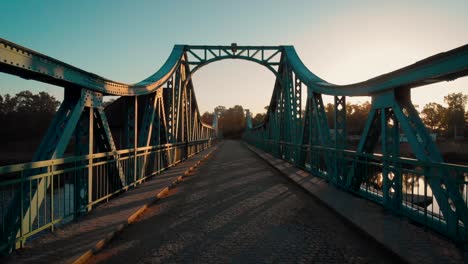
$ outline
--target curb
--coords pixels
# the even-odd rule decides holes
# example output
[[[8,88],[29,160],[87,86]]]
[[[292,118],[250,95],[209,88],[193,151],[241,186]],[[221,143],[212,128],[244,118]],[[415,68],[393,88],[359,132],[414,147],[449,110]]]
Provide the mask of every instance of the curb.
[[[169,190],[173,188],[192,172],[202,163],[200,162],[207,160],[211,155],[218,147],[216,145],[211,151],[204,155],[202,159],[198,161],[192,166],[187,169],[182,175],[178,177],[168,186],[156,194],[154,198],[150,201],[145,204],[132,214],[128,218],[126,223],[121,224],[117,226],[115,230],[108,233],[104,238],[100,240],[95,244],[93,248],[89,249],[76,259],[70,263],[75,264],[83,264],[90,260],[93,256],[104,248],[117,234],[121,232],[127,227],[131,224],[135,223],[141,215],[145,212],[147,208],[154,204],[168,195]]]

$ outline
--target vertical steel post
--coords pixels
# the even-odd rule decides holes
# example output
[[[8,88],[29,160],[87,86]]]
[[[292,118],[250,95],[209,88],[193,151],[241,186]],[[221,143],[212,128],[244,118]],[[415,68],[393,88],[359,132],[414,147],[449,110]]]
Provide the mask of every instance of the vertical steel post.
[[[344,150],[346,146],[347,136],[347,130],[346,117],[347,113],[346,108],[346,96],[334,96],[334,142],[335,146],[334,161],[335,159],[334,166],[335,166],[334,173],[335,171],[334,179],[335,183],[344,184],[346,168],[345,169],[346,163],[345,158],[343,150]]]
[[[93,164],[94,142],[94,113],[93,108],[88,108],[89,112],[89,116],[88,118],[89,122],[88,124],[89,128],[88,151],[89,149],[88,158],[88,205],[87,210],[90,211],[92,210],[92,206],[91,204],[93,201]]]
[[[137,158],[138,150],[138,131],[139,133],[138,126],[138,97],[134,95],[134,105],[133,103],[134,109],[134,125],[133,123],[134,128],[133,135],[134,133],[133,150],[134,161],[133,180],[134,186],[136,185],[138,170],[138,156]]]

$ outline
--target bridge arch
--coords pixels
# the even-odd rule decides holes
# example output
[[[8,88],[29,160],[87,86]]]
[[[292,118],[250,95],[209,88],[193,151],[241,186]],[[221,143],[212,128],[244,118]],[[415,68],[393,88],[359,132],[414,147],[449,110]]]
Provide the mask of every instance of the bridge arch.
[[[194,66],[189,69],[188,80],[201,68],[209,64],[219,61],[230,59],[243,60],[253,62],[267,68],[271,72],[278,78],[278,69],[274,67],[279,66],[282,55],[283,47],[281,46],[261,46],[257,47],[251,46],[239,46],[232,44],[230,50],[225,46],[200,46],[184,45],[184,51],[186,55],[187,65]]]

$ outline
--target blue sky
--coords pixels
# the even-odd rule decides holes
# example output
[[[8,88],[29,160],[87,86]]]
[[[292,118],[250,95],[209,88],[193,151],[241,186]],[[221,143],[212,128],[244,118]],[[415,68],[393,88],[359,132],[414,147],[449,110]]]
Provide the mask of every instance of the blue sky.
[[[174,44],[228,44],[235,42],[241,45],[294,45],[305,64],[316,74],[332,83],[343,84],[361,81],[396,69],[436,53],[448,50],[468,43],[468,1],[253,1],[216,1],[212,0],[202,1],[113,1],[5,0],[0,2],[0,37],[4,38],[113,80],[134,83],[148,76],[158,69],[166,59]],[[270,99],[274,81],[273,75],[259,65],[244,61],[229,60],[211,64],[199,70],[193,79],[201,111],[211,110],[218,105],[230,106],[240,104],[256,113],[261,112]],[[442,103],[444,95],[450,92],[468,92],[468,79],[464,79],[413,89],[413,100],[418,106],[433,101]],[[27,89],[34,91],[46,90],[61,98],[63,90],[57,87],[0,74],[0,93],[14,93]],[[354,102],[363,101],[368,98],[353,98]]]

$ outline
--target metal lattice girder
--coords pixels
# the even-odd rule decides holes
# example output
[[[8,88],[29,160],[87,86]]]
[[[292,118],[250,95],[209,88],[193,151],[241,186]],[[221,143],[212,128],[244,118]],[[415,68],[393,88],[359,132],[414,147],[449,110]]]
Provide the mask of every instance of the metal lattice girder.
[[[294,124],[294,120],[293,93],[292,72],[288,69],[288,65],[284,61],[285,65],[281,74],[282,78],[281,101],[281,117],[282,119],[280,123],[281,125],[281,132],[282,134],[281,141],[290,143],[295,141],[293,137],[295,133]],[[291,160],[291,150],[288,146],[283,144],[283,155],[286,160]]]
[[[339,150],[343,150],[346,146],[347,136],[347,131],[346,116],[347,112],[346,107],[346,96],[334,96],[334,139],[335,149]],[[346,179],[345,173],[347,173],[346,166],[346,162],[342,153],[337,151],[334,158],[335,162],[334,167],[335,176],[334,174],[335,181],[340,184],[344,184]]]
[[[164,121],[163,123],[164,127],[164,139],[160,140],[161,143],[171,143],[173,130],[173,106],[174,84],[174,77],[171,77],[167,83],[166,87],[163,91],[163,100],[164,108],[163,106],[164,113],[163,111]],[[163,154],[162,163],[163,164],[168,166],[173,163],[173,159],[172,150],[165,150]]]
[[[284,135],[283,139],[284,141],[292,143],[291,148],[286,154],[291,156],[286,157],[289,159],[294,159],[294,162],[298,162],[301,150],[295,146],[300,143],[301,137],[301,100],[302,90],[301,92],[302,85],[300,80],[293,73],[290,69],[286,62],[286,64],[283,69],[283,76],[282,74],[283,82],[283,87],[282,87],[284,106],[284,120],[285,126],[283,127],[284,131]]]
[[[74,151],[76,156],[80,156],[92,154],[94,147],[93,127],[94,121],[94,116],[91,108],[85,108],[78,124],[75,130],[75,140]],[[75,203],[74,203],[76,215],[82,214],[86,212],[90,197],[89,184],[92,180],[92,165],[93,159],[87,160],[78,165],[89,166],[87,170],[83,170],[83,174],[82,177],[77,177],[75,180],[74,192],[75,196]]]
[[[326,153],[320,154],[311,151],[313,147],[316,147],[321,145],[328,146],[329,138],[329,133],[328,124],[320,94],[309,93],[306,103],[302,140],[302,145],[308,145],[309,151],[307,154],[308,158],[307,162],[309,163],[311,170],[315,173],[319,173],[322,169],[323,162],[327,164],[327,168],[331,168],[331,164],[328,166],[329,160],[328,162],[329,157],[324,154]],[[305,164],[306,160],[306,156],[300,162]],[[325,120],[326,128],[321,127]],[[324,112],[321,114],[318,112]],[[325,118],[324,121],[321,119]]]
[[[74,91],[71,89],[65,89],[65,97],[50,126],[37,151],[34,156],[33,161],[47,160],[62,157],[83,111],[86,102],[91,103],[93,102],[86,99],[93,96],[93,92],[82,90],[79,92]],[[101,101],[102,99],[102,95],[100,95]]]
[[[296,132],[295,130],[296,143],[300,143],[301,141],[302,129],[302,83],[301,81],[295,73],[294,75],[294,102],[295,124]]]
[[[312,92],[311,102],[313,110],[312,114],[312,122],[316,122],[316,130],[318,133],[318,139],[321,146],[328,147],[330,146],[330,131],[324,105],[322,99],[322,95],[314,92]],[[326,151],[323,151],[321,157],[324,161],[327,171],[327,178],[330,179],[335,175],[333,169],[332,154]]]
[[[73,134],[84,109],[85,105],[93,104],[97,101],[102,101],[102,95],[87,91],[82,90],[79,95],[75,93],[71,94],[71,90],[66,90],[64,102],[62,104],[54,119],[53,124],[49,129],[45,137],[42,142],[48,142],[44,144],[42,143],[35,155],[35,160],[47,160],[51,159],[62,158]],[[30,190],[23,190],[24,193],[32,193],[30,201],[27,194],[23,203],[23,208],[26,210],[22,213],[22,226],[19,232],[26,233],[30,231],[30,223],[33,222],[37,215],[37,211],[44,201],[46,191],[50,185],[50,181],[43,179],[38,181],[36,186],[32,185]],[[32,203],[37,206],[31,206]]]
[[[92,92],[82,91],[80,93],[70,90],[66,90],[65,97],[50,126],[34,157],[35,161],[54,159],[63,157],[66,148],[74,132],[88,98],[92,96]],[[16,192],[8,208],[4,221],[6,221],[8,229],[3,232],[2,238],[8,243],[17,237],[29,232],[31,224],[37,216],[37,211],[43,203],[46,191],[50,184],[50,180],[42,179],[31,183],[31,185],[25,185]],[[41,173],[39,170],[32,173]],[[21,246],[22,242],[20,242],[17,247]],[[32,204],[36,206],[29,206]]]
[[[307,97],[304,116],[302,128],[301,139],[300,143],[302,147],[307,146],[310,148],[311,144],[312,136],[312,129],[311,125],[312,121],[311,117],[310,104],[311,99]],[[306,160],[308,155],[312,155],[310,150],[303,150],[305,151],[301,151],[301,154],[297,165],[303,168],[306,168]],[[310,165],[310,161],[309,159],[309,163]]]
[[[466,225],[468,222],[468,209],[457,184],[457,175],[452,175],[442,168],[438,169],[434,167],[425,170],[426,178],[438,203],[445,220],[447,221],[448,232],[452,237],[456,237],[459,221]],[[408,90],[395,95],[395,104],[393,108],[396,118],[398,119],[412,149],[418,160],[440,163],[443,159],[435,144],[432,140],[410,99],[410,91]]]
[[[180,92],[180,87],[182,86],[181,81],[182,83],[181,72],[181,66],[176,69],[175,75],[173,78],[172,87],[172,91],[170,103],[170,115],[171,115],[169,119],[169,129],[168,142],[173,143],[177,141],[177,122],[179,114],[179,106],[180,96],[179,98]]]
[[[194,120],[193,117],[193,113],[192,94],[193,90],[192,89],[191,82],[189,82],[186,91],[186,113],[187,121],[186,125],[187,133],[187,141],[191,141],[192,139],[192,132]]]
[[[144,109],[143,118],[140,126],[138,147],[144,147],[149,146],[154,122],[154,118],[156,114],[156,107],[158,99],[158,92],[156,92],[147,96],[146,97]],[[161,91],[163,90],[158,90]]]
[[[163,144],[167,142],[167,128],[165,108],[164,102],[164,98],[163,94],[166,89],[159,89],[156,93],[151,95],[148,99],[148,103],[144,115],[142,123],[142,129],[140,137],[140,147],[146,147]],[[148,165],[149,155],[150,149],[145,149],[143,157],[143,162],[141,165],[141,173],[140,177],[145,177],[146,169]],[[158,154],[158,166],[159,164],[159,159],[161,154]]]
[[[160,107],[163,100],[163,90],[161,87],[156,93],[152,94],[146,98],[147,102],[143,118],[141,125],[141,129],[139,139],[139,147],[147,147],[151,146],[151,141],[154,141],[153,137],[159,137],[160,131]],[[145,149],[143,156],[143,162],[140,166],[139,171],[140,178],[145,177],[146,170],[149,150]]]
[[[419,116],[410,99],[409,90],[397,93],[391,92],[372,97],[372,110],[367,120],[365,128],[358,147],[358,153],[373,153],[380,136],[382,143],[382,153],[384,157],[384,161],[382,174],[383,178],[384,204],[391,209],[398,209],[401,205],[401,169],[399,165],[388,160],[389,157],[399,157],[399,132],[401,128],[418,160],[429,162],[442,162],[442,158]],[[436,170],[431,165],[430,169],[426,169],[424,174],[438,203],[447,225],[450,236],[456,237],[459,219],[466,224],[467,216],[467,208],[454,177],[442,169]],[[367,181],[366,165],[358,161],[353,165],[348,182],[352,189],[359,190],[362,183]]]
[[[167,89],[163,89],[162,92],[161,96],[159,100],[157,118],[158,116],[158,122],[157,126],[159,133],[154,133],[153,137],[152,138],[152,145],[166,144],[168,141],[169,134],[168,109],[167,103],[168,101],[165,97],[170,95],[171,91]]]
[[[374,100],[373,104],[369,114],[366,120],[365,126],[358,145],[357,152],[358,154],[363,153],[373,153],[381,132],[381,119],[380,117],[381,113],[381,109],[374,107]],[[358,191],[361,186],[361,184],[367,180],[366,175],[369,175],[365,172],[366,168],[364,163],[360,161],[355,161],[352,168],[348,174],[347,184],[352,190]]]
[[[89,154],[90,146],[90,121],[90,116],[89,112],[90,108],[84,108],[81,116],[77,126],[76,125],[75,133],[74,154],[77,156],[87,155]]]
[[[327,117],[325,111],[325,109],[322,98],[322,95],[317,93],[313,93],[312,100],[314,111],[316,121],[318,126],[319,138],[320,142],[322,146],[330,146],[330,130],[328,124]]]
[[[239,46],[235,45],[227,46],[202,46],[186,45],[185,50],[188,55],[189,60],[187,61],[189,65],[193,65],[195,66],[192,70],[193,73],[206,64],[224,59],[240,59],[252,61],[260,64],[266,67],[275,74],[277,73],[275,66],[279,66],[282,50],[282,46]]]
[[[180,93],[180,89],[182,86],[182,81],[181,66],[178,66],[174,74],[171,78],[171,82],[168,83],[168,87],[170,95],[168,99],[169,104],[167,104],[169,110],[168,113],[169,116],[168,121],[168,137],[167,139],[168,143],[173,143],[177,142],[178,136],[178,127],[179,111]],[[172,149],[168,151],[169,160],[170,164],[177,160],[177,156],[178,150],[176,149]]]
[[[312,146],[316,146],[320,145],[319,134],[318,128],[318,124],[316,120],[316,111],[314,107],[313,97],[311,95],[307,100],[306,116],[308,116],[308,128],[305,129],[308,129],[308,144]]]
[[[181,65],[180,70],[180,82],[178,86],[178,97],[176,103],[177,113],[177,117],[175,121],[176,126],[175,131],[176,138],[176,142],[185,142],[185,137],[186,133],[185,132],[186,128],[185,124],[186,118],[186,109],[185,111],[186,90],[188,83],[187,77],[188,71],[188,66]]]
[[[185,64],[187,55],[183,55],[183,63],[176,72],[176,78],[175,89],[176,97],[174,100],[174,109],[175,113],[173,121],[174,126],[173,131],[174,131],[173,138],[174,142],[184,142],[184,132],[185,128],[184,123],[185,118],[184,109],[184,104],[185,92],[187,84],[188,65]],[[174,152],[174,160],[181,159],[185,156],[186,152],[182,149],[176,148]]]
[[[127,178],[126,185],[136,181],[137,176],[136,171],[137,173],[137,162],[136,162],[138,142],[138,96],[133,96],[131,97],[126,97],[126,101],[125,106],[126,106],[125,127],[124,126],[125,143],[124,148],[129,149],[133,149],[133,157],[131,158],[133,166],[127,166],[126,174]]]
[[[173,105],[174,85],[174,76],[173,76],[166,82],[166,87],[163,92],[163,101],[165,108],[166,132],[166,142],[171,142],[172,132]]]
[[[126,181],[124,172],[122,166],[118,160],[119,155],[118,154],[106,116],[102,106],[98,106],[97,108],[94,108],[95,122],[95,127],[96,147],[102,152],[111,152],[115,161],[115,166],[117,167],[118,177],[119,175],[121,185],[124,186],[126,185]]]
[[[334,136],[335,148],[340,149],[344,149],[346,145],[347,132],[346,127],[346,96],[334,96],[334,125],[335,131]]]
[[[402,177],[401,166],[400,164],[389,159],[383,159],[382,175],[383,203],[385,207],[398,212],[401,207],[402,199]],[[393,109],[388,108],[381,110],[381,139],[382,151],[385,157],[400,157],[400,130],[399,123],[394,114]]]
[[[125,143],[124,148],[134,148],[138,145],[137,141],[138,121],[138,97],[133,96],[131,97],[125,97],[125,109],[126,111],[124,132],[125,138]]]

